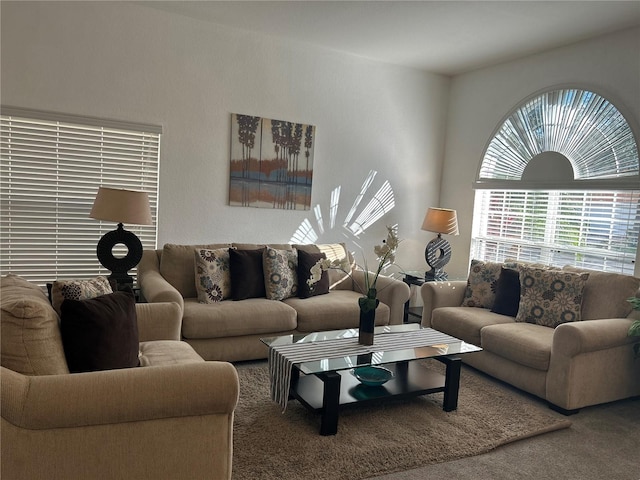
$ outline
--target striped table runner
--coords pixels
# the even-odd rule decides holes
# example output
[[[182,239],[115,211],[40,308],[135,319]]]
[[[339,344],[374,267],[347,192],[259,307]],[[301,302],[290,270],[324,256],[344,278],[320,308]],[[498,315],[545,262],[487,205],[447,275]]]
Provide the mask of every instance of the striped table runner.
[[[282,345],[269,348],[269,366],[271,399],[283,407],[283,413],[286,409],[288,398],[293,365],[313,361],[379,352],[391,351],[459,342],[459,339],[435,330],[427,328],[413,331],[379,334],[375,336],[374,345],[369,346],[358,344],[358,337],[336,339],[305,343]]]

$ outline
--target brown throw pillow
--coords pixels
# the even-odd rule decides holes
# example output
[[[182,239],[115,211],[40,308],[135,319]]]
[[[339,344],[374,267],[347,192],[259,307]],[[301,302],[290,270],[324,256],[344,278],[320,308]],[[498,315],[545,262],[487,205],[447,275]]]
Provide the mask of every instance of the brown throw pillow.
[[[60,326],[62,341],[70,373],[137,367],[138,365],[139,342],[134,294],[127,292],[116,292],[90,299],[80,300],[63,300],[61,307],[61,321]]]
[[[310,298],[308,297],[329,293],[329,276],[327,271],[323,271],[320,280],[312,286],[309,286],[307,282],[311,275],[310,269],[318,262],[318,260],[326,258],[325,253],[312,253],[300,250],[298,252],[298,266],[297,270],[298,278],[298,290],[300,298]]]
[[[518,270],[503,267],[497,282],[496,287],[495,298],[491,312],[509,316],[516,317],[519,309],[520,295],[520,282]]]
[[[231,293],[232,300],[241,300],[249,298],[266,298],[266,293],[264,280],[263,261],[263,254],[264,248],[253,250],[243,250],[229,249],[230,261]]]

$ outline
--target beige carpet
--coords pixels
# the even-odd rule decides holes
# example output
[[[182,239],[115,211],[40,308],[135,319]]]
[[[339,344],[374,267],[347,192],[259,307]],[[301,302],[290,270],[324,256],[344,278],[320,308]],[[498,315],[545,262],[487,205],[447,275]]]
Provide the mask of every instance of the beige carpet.
[[[233,480],[263,480],[267,479],[306,480],[320,479],[355,480],[484,453],[509,442],[568,427],[571,421],[552,416],[543,409],[520,402],[508,388],[466,367],[462,371],[458,410],[446,413],[442,409],[442,394],[434,394],[407,400],[396,400],[377,406],[347,408],[341,411],[337,436],[319,436],[319,415],[307,410],[296,401],[291,401],[285,413],[269,397],[267,367],[265,363],[237,366],[240,379],[240,401],[235,415],[233,473]],[[424,361],[425,368],[441,369],[441,363]]]

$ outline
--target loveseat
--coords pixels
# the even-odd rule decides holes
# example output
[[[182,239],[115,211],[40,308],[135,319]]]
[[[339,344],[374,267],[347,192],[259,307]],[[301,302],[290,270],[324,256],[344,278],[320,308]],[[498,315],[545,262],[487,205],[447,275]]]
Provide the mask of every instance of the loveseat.
[[[181,315],[179,306],[172,303],[136,304],[140,367],[73,373],[69,373],[59,324],[61,320],[41,288],[18,276],[8,275],[0,279],[2,363],[1,374],[1,478],[6,479],[104,479],[127,478],[146,479],[169,478],[231,479],[233,418],[239,391],[238,373],[231,364],[223,362],[206,362],[187,344],[179,340]]]
[[[188,245],[167,244],[161,249],[144,251],[138,270],[138,283],[147,302],[174,302],[180,306],[182,313],[182,339],[188,343],[206,360],[240,361],[267,358],[268,349],[259,339],[266,337],[336,329],[357,328],[359,323],[358,298],[363,295],[364,273],[357,268],[344,244],[298,245],[280,244],[274,245],[228,243],[220,244]],[[297,258],[323,255],[330,259],[348,259],[350,267],[349,275],[336,269],[327,271],[327,293],[315,294],[302,298],[291,291],[275,300],[266,297],[264,293],[237,300],[232,296],[247,284],[268,283],[275,276],[265,272],[263,264],[259,273],[247,268],[238,276],[231,267],[231,275],[238,284],[231,286],[231,298],[224,294],[209,303],[204,303],[200,282],[196,280],[196,254],[213,261],[214,252],[225,256],[231,249],[234,253],[257,253],[257,259],[268,250],[289,257],[289,262],[297,262]],[[379,305],[376,311],[376,325],[399,324],[403,323],[404,305],[410,295],[410,289],[404,282],[380,275],[377,282]],[[303,290],[309,273],[307,267],[305,278],[288,278]],[[289,265],[295,272],[302,262],[296,266]]]
[[[429,282],[420,287],[423,304],[422,326],[436,329],[483,348],[481,352],[464,355],[463,361],[484,372],[547,401],[552,408],[566,414],[576,413],[580,408],[640,395],[640,359],[635,359],[632,346],[634,339],[626,334],[638,314],[625,299],[639,295],[640,279],[626,275],[585,270],[569,266],[557,270],[543,265],[531,265],[515,262],[484,262],[473,259],[467,281]]]

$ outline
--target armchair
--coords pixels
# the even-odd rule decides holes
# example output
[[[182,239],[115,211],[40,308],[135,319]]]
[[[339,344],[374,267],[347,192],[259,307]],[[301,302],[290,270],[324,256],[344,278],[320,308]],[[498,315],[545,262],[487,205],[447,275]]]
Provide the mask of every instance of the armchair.
[[[2,366],[0,370],[1,430],[1,478],[58,479],[81,478],[101,479],[130,478],[146,479],[193,478],[230,479],[232,468],[232,441],[234,412],[240,388],[234,366],[225,362],[204,362],[188,344],[180,341],[181,308],[175,303],[136,304],[140,344],[140,367],[71,374],[67,372],[59,335],[58,318],[43,292],[19,277],[2,277],[0,297],[2,319]],[[39,355],[39,361],[23,370],[17,351],[24,347],[28,355]],[[22,338],[16,334],[16,328],[25,328]],[[23,338],[25,344],[15,348]]]

